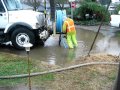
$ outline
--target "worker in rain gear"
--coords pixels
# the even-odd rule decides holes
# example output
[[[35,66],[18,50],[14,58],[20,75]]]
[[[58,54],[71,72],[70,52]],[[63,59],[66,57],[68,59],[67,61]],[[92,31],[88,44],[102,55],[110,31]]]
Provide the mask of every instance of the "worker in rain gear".
[[[67,33],[66,34],[67,41],[69,48],[73,48],[78,46],[77,40],[76,37],[76,31],[75,27],[74,22],[71,18],[67,18],[65,15],[63,18],[63,33]]]

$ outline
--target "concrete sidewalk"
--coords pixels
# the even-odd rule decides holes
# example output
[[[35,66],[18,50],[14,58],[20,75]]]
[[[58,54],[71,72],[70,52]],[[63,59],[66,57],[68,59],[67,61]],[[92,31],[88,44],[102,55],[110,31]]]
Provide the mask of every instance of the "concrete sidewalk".
[[[89,26],[79,25],[75,25],[77,30],[77,28],[85,30],[89,30],[97,32],[99,27],[100,27],[99,25],[95,26]],[[113,32],[120,31],[120,28],[112,27],[108,25],[103,25],[101,26],[100,31],[112,31]]]

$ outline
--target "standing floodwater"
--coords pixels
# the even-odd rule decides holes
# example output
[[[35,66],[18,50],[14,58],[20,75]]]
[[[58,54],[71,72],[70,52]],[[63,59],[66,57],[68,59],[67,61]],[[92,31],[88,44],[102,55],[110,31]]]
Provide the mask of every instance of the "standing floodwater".
[[[48,62],[50,64],[61,65],[61,66],[66,64],[67,63],[72,62],[70,61],[74,60],[79,57],[84,55],[88,55],[87,54],[90,48],[96,34],[96,32],[91,31],[87,30],[83,30],[77,29],[77,33],[78,47],[75,49],[69,49],[62,47],[59,46],[58,43],[59,36],[57,34],[56,37],[51,37],[46,43],[45,47],[41,46],[33,47],[35,48],[31,49],[30,53],[30,57],[36,60]],[[116,36],[114,36],[116,35],[108,30],[106,31],[101,32],[103,33],[99,33],[99,34],[96,41],[94,46],[91,52],[92,53],[106,53],[116,55],[118,55],[120,51],[120,39],[119,39],[120,37]],[[26,54],[26,52],[24,51],[15,50],[13,47],[12,50],[10,46],[10,48],[7,46],[1,46],[0,48],[1,52],[6,52],[13,53],[19,55],[25,56]]]

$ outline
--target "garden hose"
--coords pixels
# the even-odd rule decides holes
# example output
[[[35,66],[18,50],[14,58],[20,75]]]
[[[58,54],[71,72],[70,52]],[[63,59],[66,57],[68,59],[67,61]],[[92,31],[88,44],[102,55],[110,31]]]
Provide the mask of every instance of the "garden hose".
[[[115,62],[92,62],[88,63],[85,63],[71,66],[59,69],[52,70],[41,72],[32,73],[31,72],[30,77],[42,75],[52,73],[64,71],[73,69],[86,66],[97,65],[119,65],[119,63]],[[30,76],[27,74],[19,74],[21,75],[17,75],[5,76],[0,76],[0,79],[8,79],[21,78],[25,78]]]

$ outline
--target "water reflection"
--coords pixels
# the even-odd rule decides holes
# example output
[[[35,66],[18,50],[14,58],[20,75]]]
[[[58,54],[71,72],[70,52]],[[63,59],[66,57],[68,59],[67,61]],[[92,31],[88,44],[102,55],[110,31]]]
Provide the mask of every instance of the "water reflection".
[[[91,44],[92,44],[96,34],[96,32],[84,30],[79,30],[78,28],[77,33],[78,47],[75,49],[69,49],[62,47],[61,48],[58,44],[59,36],[55,37],[51,37],[46,43],[45,47],[39,46],[36,47],[32,49],[31,48],[30,55],[31,58],[36,60],[48,62],[49,64],[56,65],[60,65],[62,66],[71,61],[74,60],[79,57],[84,55],[88,55],[87,54],[91,46]],[[99,53],[99,52],[103,53],[107,53],[115,55],[118,55],[120,51],[120,41],[119,37],[115,36],[116,35],[112,32],[108,30],[106,31],[104,31],[99,34],[96,41],[91,53]],[[2,52],[6,52],[13,53],[19,55],[26,56],[26,52],[24,51],[15,50],[15,49],[10,46],[11,47],[5,46],[1,46],[0,49]]]
[[[74,49],[67,49],[67,50],[66,54],[67,52],[66,57],[67,57],[66,60],[68,61],[72,61],[76,56],[76,50]]]
[[[120,51],[120,43],[119,45],[120,40],[117,40],[116,37],[107,36],[97,42],[96,46],[97,46],[96,50],[99,50],[97,51],[102,52],[114,55],[119,55]]]
[[[48,59],[48,63],[52,65],[56,65],[56,58],[54,54],[52,57],[51,55]]]

